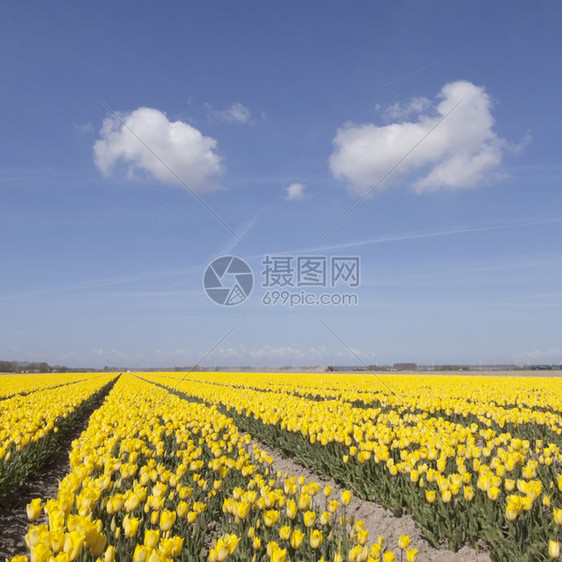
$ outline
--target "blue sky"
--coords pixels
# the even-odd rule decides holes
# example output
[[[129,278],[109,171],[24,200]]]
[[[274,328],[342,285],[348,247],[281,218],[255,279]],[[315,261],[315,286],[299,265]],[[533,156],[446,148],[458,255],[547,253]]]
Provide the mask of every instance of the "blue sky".
[[[265,2],[121,2],[41,4],[6,2],[0,10],[1,134],[0,169],[0,316],[0,358],[92,366],[252,365],[256,366],[414,362],[561,363],[562,233],[560,71],[562,8],[556,3]],[[264,306],[263,261],[264,256],[360,256],[358,305]],[[226,307],[212,303],[201,283],[207,264],[223,254],[243,257],[255,273],[254,290],[242,304]]]

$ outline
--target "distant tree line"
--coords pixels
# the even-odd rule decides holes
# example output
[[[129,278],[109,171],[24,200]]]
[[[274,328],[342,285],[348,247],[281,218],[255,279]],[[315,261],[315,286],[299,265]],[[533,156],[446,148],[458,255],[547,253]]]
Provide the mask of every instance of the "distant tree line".
[[[4,361],[0,360],[0,373],[39,373],[62,372],[67,372],[70,370],[66,367],[57,365],[51,366],[46,362],[31,362],[9,361]]]

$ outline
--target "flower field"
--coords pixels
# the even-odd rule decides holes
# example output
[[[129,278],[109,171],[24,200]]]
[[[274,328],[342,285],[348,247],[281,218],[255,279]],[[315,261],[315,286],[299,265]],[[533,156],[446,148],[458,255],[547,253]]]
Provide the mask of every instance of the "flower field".
[[[113,560],[308,561],[422,560],[406,535],[396,544],[386,544],[384,537],[370,536],[362,522],[351,519],[345,511],[353,495],[379,503],[397,514],[411,514],[431,545],[457,550],[466,544],[486,549],[493,561],[533,561],[557,559],[562,522],[562,382],[559,378],[383,375],[379,376],[222,373],[135,373],[84,377],[28,394],[13,392],[2,403],[27,399],[28,417],[15,415],[22,403],[13,402],[2,415],[3,466],[56,430],[58,421],[94,394],[116,382],[69,453],[71,470],[60,484],[57,498],[38,498],[27,505],[30,524],[26,537],[29,560]],[[272,457],[261,448],[260,442],[295,459],[319,475],[333,479],[347,490],[339,493],[295,475],[272,471]]]
[[[115,376],[99,375],[70,374],[57,376],[55,383],[44,375],[38,376],[10,376],[2,377],[3,387],[3,394],[0,398],[1,409],[0,414],[0,497],[9,489],[15,488],[24,477],[40,465],[56,445],[58,432],[72,423],[73,419],[87,403],[106,387]]]

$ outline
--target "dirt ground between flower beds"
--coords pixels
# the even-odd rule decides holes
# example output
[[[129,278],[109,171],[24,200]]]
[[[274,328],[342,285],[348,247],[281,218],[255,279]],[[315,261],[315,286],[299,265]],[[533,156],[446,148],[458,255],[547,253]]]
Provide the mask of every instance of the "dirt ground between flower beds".
[[[417,562],[492,562],[489,554],[483,550],[477,551],[468,546],[463,547],[456,553],[446,548],[437,549],[431,546],[423,537],[422,533],[411,516],[395,517],[390,511],[371,501],[366,501],[354,496],[347,508],[347,515],[363,521],[369,533],[369,542],[376,542],[379,535],[384,536],[390,549],[398,554],[399,550],[397,544],[400,535],[404,534],[409,536],[411,540],[410,548],[419,549]],[[274,472],[280,471],[283,475],[286,471],[291,476],[304,476],[307,482],[315,481],[322,486],[329,485],[333,487],[332,496],[337,499],[344,488],[337,484],[331,479],[326,478],[306,468],[294,460],[258,441],[252,442],[273,457],[274,461],[271,467]]]

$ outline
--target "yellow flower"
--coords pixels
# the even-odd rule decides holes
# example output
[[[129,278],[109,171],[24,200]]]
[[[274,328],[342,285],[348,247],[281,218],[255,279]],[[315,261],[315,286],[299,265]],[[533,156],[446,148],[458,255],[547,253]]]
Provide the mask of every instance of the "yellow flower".
[[[357,541],[360,545],[364,546],[367,543],[368,539],[368,530],[363,529],[359,529],[358,531],[357,529]]]
[[[313,526],[316,519],[316,513],[313,511],[306,511],[304,514],[304,523],[307,528],[309,528]]]
[[[326,526],[329,524],[330,520],[330,516],[331,516],[330,512],[326,511],[323,511],[320,518],[320,522],[322,526]]]
[[[269,510],[263,513],[263,520],[265,525],[270,528],[273,527],[278,520],[280,515],[280,512],[276,510]]]
[[[115,558],[115,547],[111,545],[112,546],[108,546],[105,552],[103,562],[114,562]]]
[[[293,520],[298,512],[298,507],[294,500],[290,498],[287,502],[286,507],[286,512],[289,519]]]
[[[400,535],[398,542],[398,545],[401,550],[406,550],[411,542],[410,538],[406,535]]]
[[[513,521],[516,519],[523,509],[523,497],[516,495],[511,495],[507,497],[506,512],[506,516],[509,521]]]
[[[558,525],[562,526],[562,509],[554,509],[553,511],[554,519],[557,525]]]
[[[161,512],[159,526],[162,531],[169,531],[172,527],[176,520],[176,512],[174,511],[165,510]]]
[[[278,546],[276,542],[270,542],[267,546],[267,551],[270,558],[270,562],[285,562],[286,554],[286,549],[282,549]]]
[[[291,532],[291,528],[289,525],[285,525],[280,528],[279,531],[280,538],[283,540],[288,540],[290,536]]]
[[[48,546],[44,543],[40,543],[35,545],[30,548],[31,554],[31,560],[34,562],[48,562],[51,556],[51,551]]]
[[[320,547],[322,543],[323,539],[323,535],[322,531],[318,530],[312,530],[310,537],[310,544],[313,549],[316,549]]]
[[[71,561],[76,559],[80,554],[82,550],[84,544],[85,538],[83,533],[79,531],[72,531],[66,534],[65,538],[64,551],[68,556]]]
[[[261,541],[259,537],[254,537],[253,542],[252,540],[252,545],[255,550],[259,550],[261,547]]]
[[[96,529],[89,535],[86,544],[90,553],[95,556],[99,556],[103,553],[106,546],[107,541],[107,537],[102,533]]]
[[[388,551],[383,554],[383,561],[386,562],[394,562],[395,560],[395,555],[392,551]]]
[[[298,506],[301,511],[304,511],[308,509],[310,505],[311,500],[309,495],[305,493],[304,493],[299,496],[298,502]]]
[[[189,509],[188,504],[184,501],[183,500],[177,503],[176,510],[177,515],[180,519],[184,519],[187,515]]]
[[[448,503],[451,501],[452,495],[451,491],[447,489],[442,491],[441,495],[443,503]]]
[[[471,502],[474,497],[474,490],[472,486],[464,486],[463,489],[464,497],[465,501],[470,502]]]
[[[326,485],[323,490],[323,493],[326,498],[327,498],[331,495],[332,491],[332,486],[328,485]]]
[[[26,507],[28,519],[31,521],[35,521],[41,514],[42,508],[41,502],[41,498],[36,498],[29,503]]]
[[[560,549],[560,545],[558,541],[549,540],[549,554],[551,558],[557,558],[559,557]]]
[[[418,549],[411,548],[413,549],[409,549],[406,553],[406,558],[407,562],[415,562],[417,561]]]
[[[151,551],[151,548],[145,545],[141,545],[137,544],[133,553],[133,562],[145,562],[147,561]]]
[[[223,541],[226,545],[228,549],[228,552],[230,555],[233,554],[236,549],[240,539],[236,534],[232,533],[233,534],[227,534],[223,537]]]
[[[292,548],[296,550],[300,548],[302,544],[305,535],[301,530],[297,529],[295,529],[292,533],[290,539],[290,543]]]
[[[339,506],[339,502],[336,500],[331,500],[328,504],[328,511],[332,514],[334,514],[337,510]]]
[[[352,498],[352,492],[348,490],[343,490],[341,493],[341,501],[344,506],[350,505],[349,504]]]
[[[160,539],[160,530],[152,530],[146,529],[144,537],[144,545],[154,549],[158,543]]]
[[[488,489],[487,494],[489,499],[493,501],[494,501],[498,498],[500,493],[500,489],[496,486],[492,486]]]
[[[425,493],[426,501],[431,504],[435,502],[436,496],[436,491],[432,490],[427,490],[426,488]]]
[[[139,518],[130,518],[127,514],[123,521],[122,525],[125,537],[130,538],[134,536],[137,532],[139,524]]]

